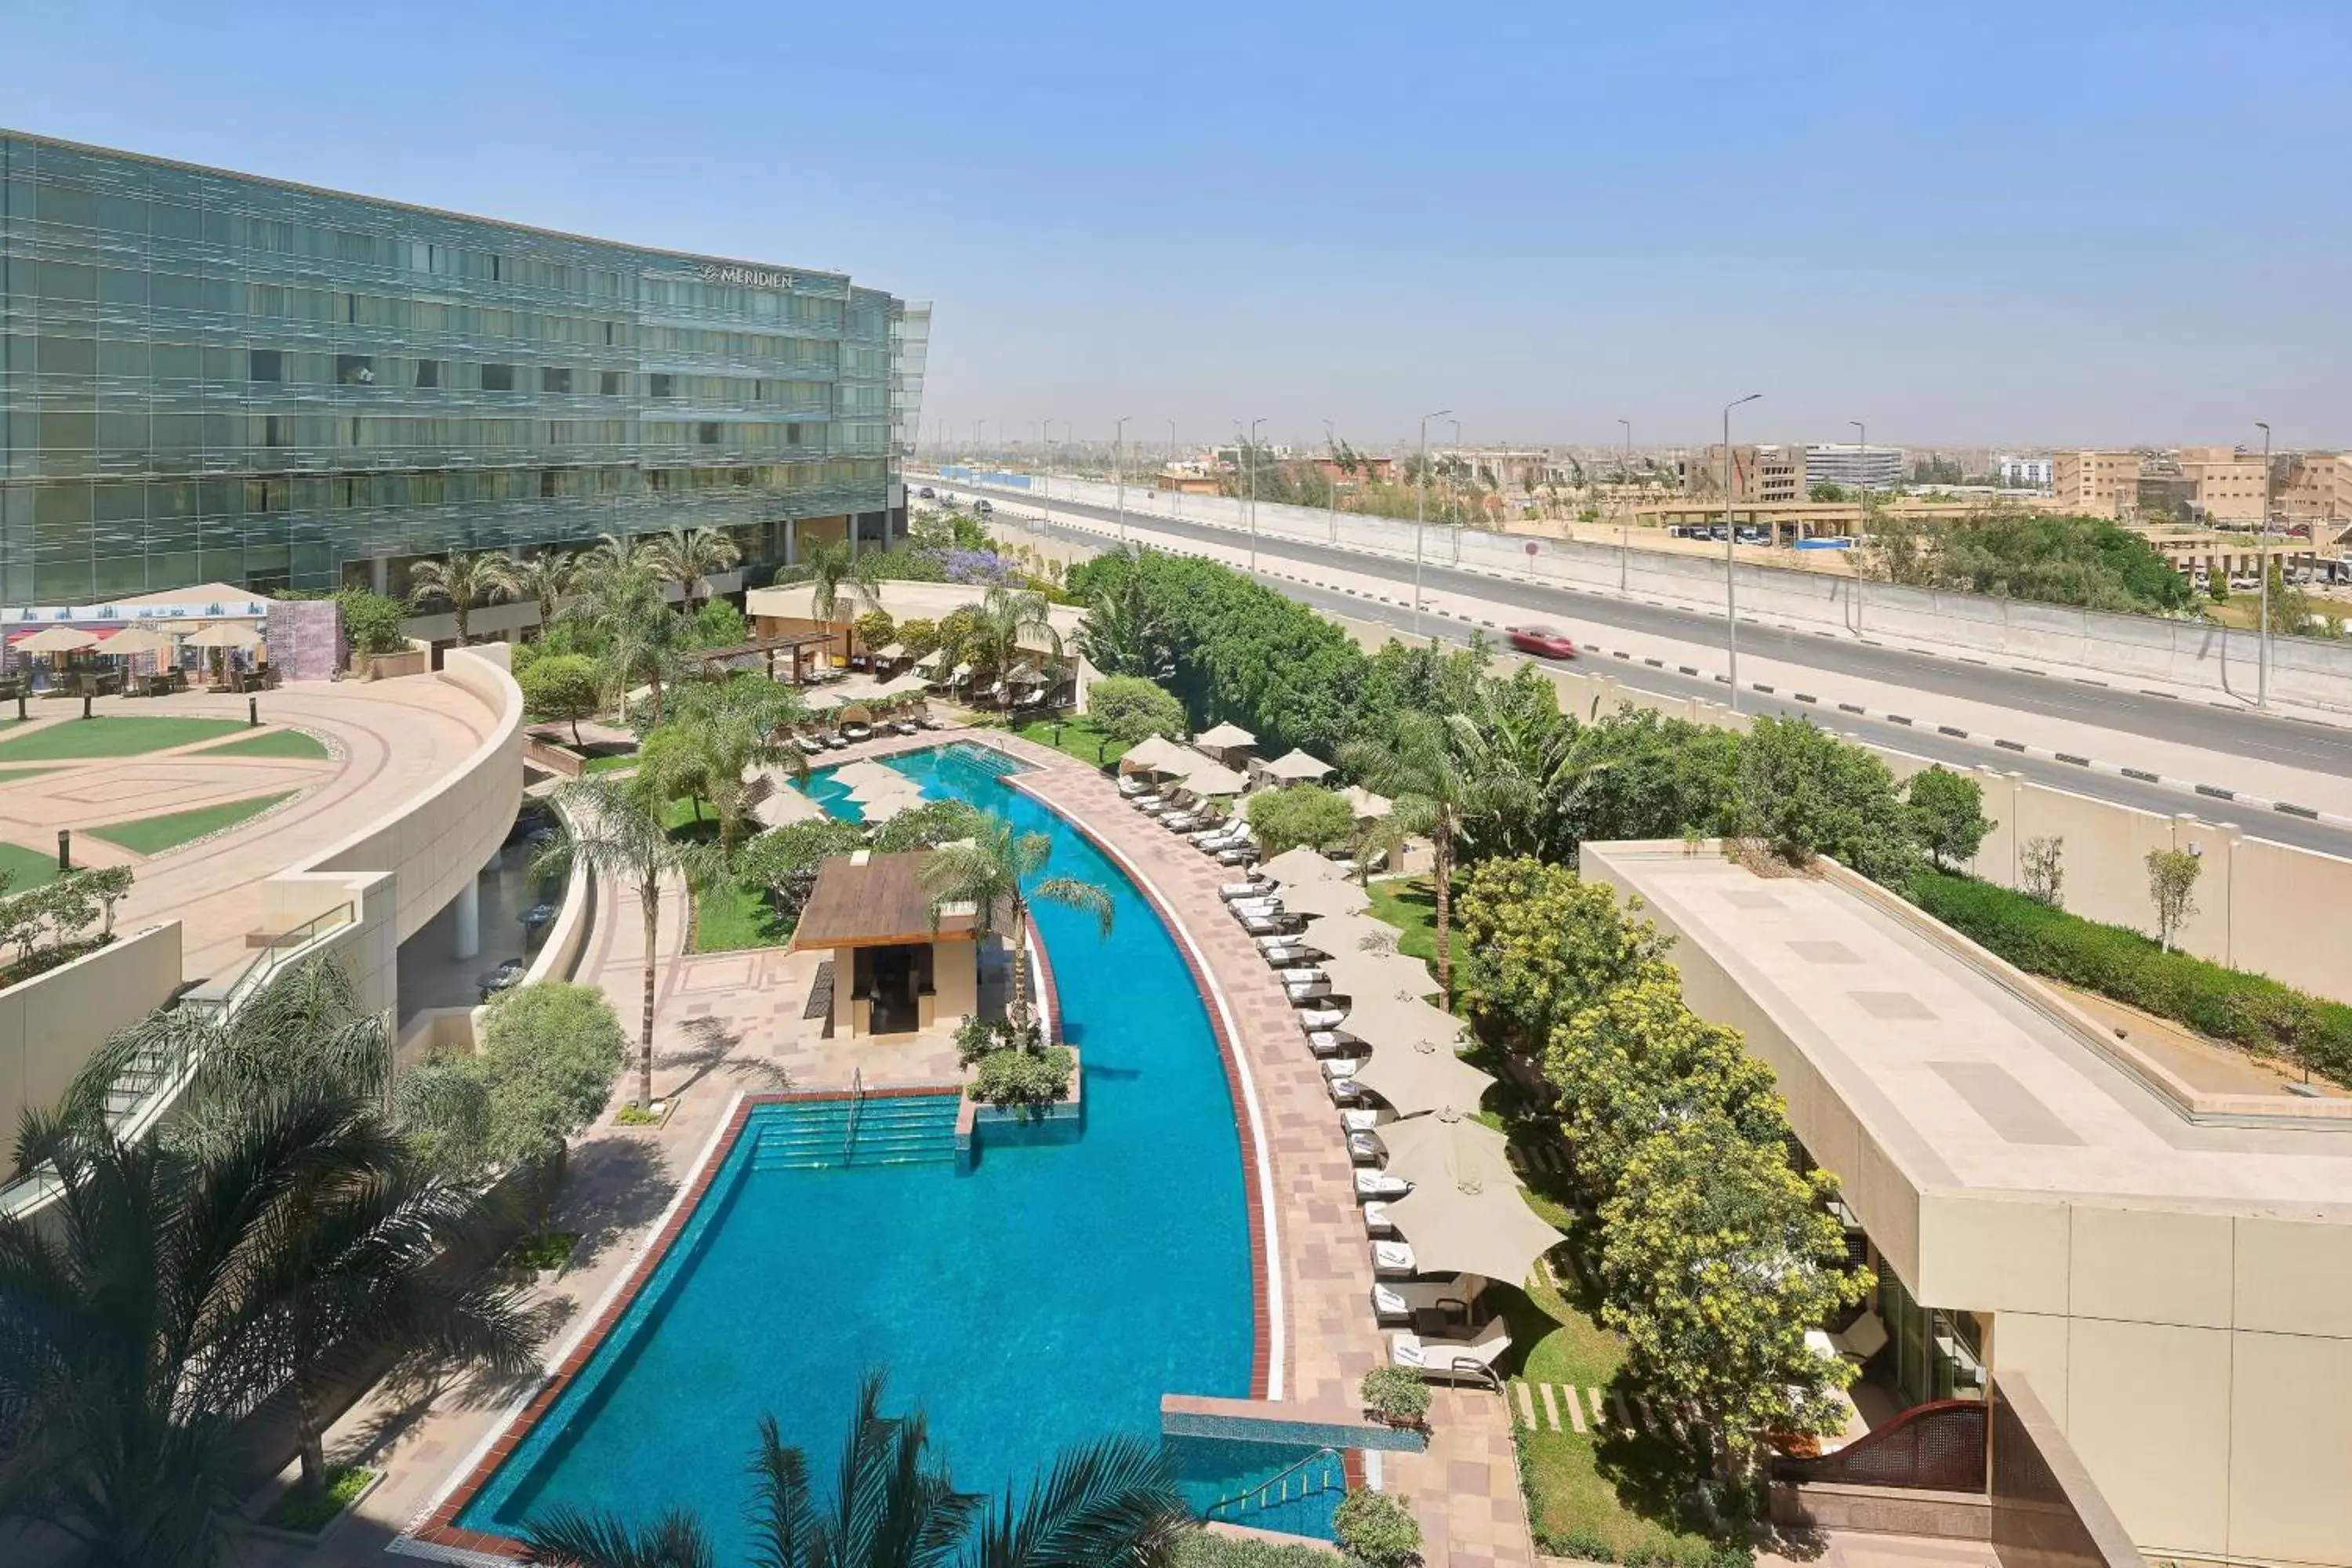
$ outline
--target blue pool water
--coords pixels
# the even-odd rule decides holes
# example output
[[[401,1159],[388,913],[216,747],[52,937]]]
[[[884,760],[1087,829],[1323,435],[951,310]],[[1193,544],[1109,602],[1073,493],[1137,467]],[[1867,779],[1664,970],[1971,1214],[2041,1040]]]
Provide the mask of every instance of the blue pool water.
[[[776,1416],[786,1442],[804,1447],[822,1490],[829,1482],[860,1372],[887,1363],[895,1409],[920,1403],[960,1487],[993,1491],[1027,1477],[1066,1443],[1112,1431],[1157,1438],[1161,1393],[1246,1395],[1253,1348],[1252,1289],[1238,1136],[1223,1065],[1201,1000],[1172,937],[1118,866],[1048,809],[1007,786],[965,748],[893,760],[931,798],[962,797],[1054,839],[1047,875],[1080,875],[1112,889],[1117,920],[1107,939],[1089,917],[1041,902],[1035,917],[1053,960],[1067,1037],[1084,1053],[1085,1133],[1075,1143],[985,1146],[971,1174],[943,1163],[801,1170],[755,1168],[756,1130],[787,1108],[761,1108],[629,1317],[462,1514],[463,1527],[504,1534],[559,1504],[609,1509],[643,1520],[676,1506],[697,1510],[719,1540],[721,1562],[741,1560],[745,1465],[762,1413]],[[1203,1503],[1231,1483],[1230,1466],[1205,1455],[1187,1465],[1187,1490]],[[842,789],[820,773],[809,793],[837,811]]]

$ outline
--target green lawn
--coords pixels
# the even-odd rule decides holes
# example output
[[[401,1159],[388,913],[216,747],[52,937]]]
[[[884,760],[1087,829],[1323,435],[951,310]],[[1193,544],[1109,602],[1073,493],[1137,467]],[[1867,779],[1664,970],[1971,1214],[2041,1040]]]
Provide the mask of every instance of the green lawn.
[[[761,891],[728,877],[695,894],[693,950],[698,953],[781,946],[791,939],[792,924],[779,921]],[[670,803],[665,818],[674,837],[716,841],[717,824],[706,808],[698,823],[693,801],[683,799]]]
[[[638,754],[633,752],[587,756],[584,762],[583,773],[589,774],[628,770],[635,767],[639,760]]]
[[[37,851],[9,843],[0,842],[0,871],[11,875],[7,887],[10,892],[23,891],[53,879],[57,874],[57,860],[54,852]]]
[[[21,762],[137,755],[236,734],[248,728],[242,721],[221,719],[109,716],[87,720],[71,719],[0,742],[0,764]]]
[[[1082,715],[1059,721],[1060,742],[1055,742],[1056,722],[1049,721],[1031,721],[1016,726],[1013,731],[1023,739],[1054,748],[1092,765],[1107,765],[1117,763],[1129,748],[1125,742],[1110,738]]]
[[[95,836],[142,855],[156,855],[245,821],[299,792],[283,791],[187,811],[123,822],[87,830]]]
[[[0,770],[0,784],[58,770],[53,766],[29,766]]]
[[[1436,952],[1434,931],[1435,912],[1434,897],[1426,877],[1372,879],[1368,884],[1372,917],[1399,929],[1398,947],[1402,953],[1433,963]]]
[[[331,754],[324,744],[307,732],[292,729],[275,729],[226,743],[207,748],[198,754],[206,757],[231,755],[289,758],[306,760],[328,760]]]

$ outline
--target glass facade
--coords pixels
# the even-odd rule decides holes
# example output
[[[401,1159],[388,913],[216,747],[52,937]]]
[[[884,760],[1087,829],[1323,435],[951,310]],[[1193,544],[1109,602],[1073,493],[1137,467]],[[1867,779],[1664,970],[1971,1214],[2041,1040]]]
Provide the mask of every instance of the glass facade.
[[[0,598],[10,604],[78,605],[216,580],[265,591],[367,583],[388,564],[457,550],[572,542],[679,526],[733,529],[749,562],[782,560],[791,520],[842,516],[868,545],[888,540],[901,453],[917,427],[929,310],[830,273],[633,247],[0,132]]]

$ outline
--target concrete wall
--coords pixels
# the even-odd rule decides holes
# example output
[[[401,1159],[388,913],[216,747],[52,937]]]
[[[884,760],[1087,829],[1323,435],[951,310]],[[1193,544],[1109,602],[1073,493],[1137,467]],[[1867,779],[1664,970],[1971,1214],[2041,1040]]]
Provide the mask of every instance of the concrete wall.
[[[180,922],[172,921],[119,938],[104,948],[0,992],[0,1129],[11,1142],[24,1109],[54,1105],[106,1037],[163,1006],[181,984],[182,934]]]

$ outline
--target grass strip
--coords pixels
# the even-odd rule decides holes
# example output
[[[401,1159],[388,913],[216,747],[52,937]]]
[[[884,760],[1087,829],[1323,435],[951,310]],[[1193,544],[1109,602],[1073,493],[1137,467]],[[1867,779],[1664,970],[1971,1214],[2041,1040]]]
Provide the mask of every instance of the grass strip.
[[[140,755],[233,735],[248,728],[241,720],[173,717],[127,717],[110,715],[87,720],[68,719],[0,742],[0,764],[21,762]]]
[[[283,791],[176,813],[123,822],[87,830],[92,835],[142,855],[153,856],[245,821],[298,792]]]

